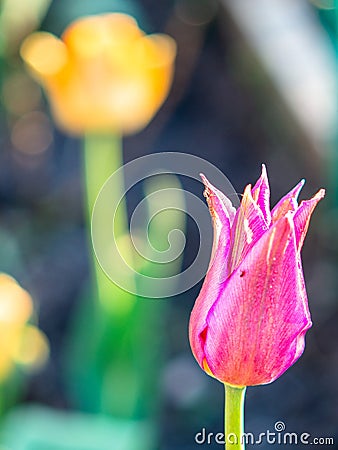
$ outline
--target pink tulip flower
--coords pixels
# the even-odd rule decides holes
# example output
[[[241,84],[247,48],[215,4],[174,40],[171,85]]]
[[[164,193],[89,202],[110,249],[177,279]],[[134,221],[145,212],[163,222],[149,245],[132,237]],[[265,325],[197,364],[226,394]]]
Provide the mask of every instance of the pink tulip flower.
[[[204,371],[224,383],[237,387],[270,383],[286,371],[301,355],[304,349],[306,331],[312,326],[301,262],[301,250],[308,228],[311,216],[317,204],[326,194],[322,188],[315,196],[298,204],[297,197],[303,185],[304,180],[283,197],[270,212],[270,192],[266,170],[263,164],[261,176],[253,188],[249,184],[245,189],[240,207],[236,210],[228,198],[201,175],[205,186],[205,194],[213,221],[214,241],[210,264],[200,293],[191,314],[189,329],[190,344],[195,358]]]

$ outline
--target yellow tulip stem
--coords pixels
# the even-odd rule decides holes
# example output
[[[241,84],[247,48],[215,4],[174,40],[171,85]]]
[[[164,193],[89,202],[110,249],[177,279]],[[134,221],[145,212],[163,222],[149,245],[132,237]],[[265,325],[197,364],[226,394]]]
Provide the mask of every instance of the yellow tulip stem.
[[[85,201],[86,212],[87,228],[90,233],[91,225],[91,216],[96,199],[103,185],[108,178],[123,165],[122,138],[119,136],[111,134],[87,134],[84,139],[84,173],[86,196],[86,203]],[[112,200],[112,204],[116,203],[122,198],[116,213],[114,223],[114,232],[116,237],[124,235],[128,232],[128,222],[126,205],[123,194],[124,190],[124,183],[123,170],[117,172],[119,180],[115,174],[116,183],[111,191]],[[104,301],[111,292],[112,283],[106,276],[99,265],[92,250],[92,267],[93,275],[96,281],[97,288],[99,299]],[[90,248],[92,249],[91,238],[89,239]]]
[[[244,432],[244,403],[246,387],[235,387],[225,384],[225,440],[225,450],[245,450],[245,444],[243,440]]]

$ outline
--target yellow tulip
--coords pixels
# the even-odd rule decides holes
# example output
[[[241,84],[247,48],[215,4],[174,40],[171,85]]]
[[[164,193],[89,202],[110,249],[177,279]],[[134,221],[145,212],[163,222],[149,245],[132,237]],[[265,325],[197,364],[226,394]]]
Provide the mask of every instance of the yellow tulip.
[[[127,15],[118,12],[80,18],[72,23],[65,31],[60,39],[49,33],[41,32],[34,33],[25,40],[21,48],[21,55],[35,77],[44,88],[50,101],[55,120],[63,129],[72,134],[95,133],[118,133],[127,134],[136,132],[146,126],[155,114],[166,98],[171,85],[176,48],[174,40],[168,36],[159,34],[147,35],[139,28],[135,20]]]
[[[0,340],[1,344],[0,351],[0,383],[6,379],[16,364],[20,364],[26,367],[33,367],[40,366],[44,361],[48,353],[48,347],[47,340],[43,333],[34,326],[28,323],[33,313],[33,304],[30,295],[11,277],[5,274],[0,274]]]

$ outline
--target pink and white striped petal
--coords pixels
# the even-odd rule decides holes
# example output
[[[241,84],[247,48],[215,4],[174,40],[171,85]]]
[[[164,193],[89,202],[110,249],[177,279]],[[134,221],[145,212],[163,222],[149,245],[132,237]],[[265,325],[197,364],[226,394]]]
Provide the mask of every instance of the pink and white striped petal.
[[[286,215],[288,211],[296,211],[298,207],[298,202],[297,200],[300,192],[306,181],[303,179],[287,194],[279,201],[272,211],[272,222],[275,222]]]
[[[252,189],[252,196],[254,200],[257,204],[261,210],[267,226],[269,227],[271,222],[270,201],[270,189],[267,174],[266,168],[264,164],[262,164],[262,173],[260,177],[257,181],[255,185]]]
[[[312,214],[315,208],[318,203],[325,195],[325,189],[320,189],[311,199],[302,201],[299,206],[295,213],[294,218],[295,232],[297,247],[300,252],[303,245],[309,225]]]
[[[224,283],[207,317],[207,328],[204,334],[204,356],[212,374],[223,382],[238,386],[243,386],[269,383],[276,379],[298,359],[304,349],[304,334],[311,324],[304,285],[300,276],[300,262],[295,240],[294,225],[290,214],[280,220],[261,238],[234,272]]]

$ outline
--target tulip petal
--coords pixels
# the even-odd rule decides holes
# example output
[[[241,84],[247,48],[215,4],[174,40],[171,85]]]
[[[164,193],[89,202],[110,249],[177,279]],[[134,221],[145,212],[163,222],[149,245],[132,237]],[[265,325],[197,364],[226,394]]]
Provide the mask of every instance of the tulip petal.
[[[109,50],[120,55],[121,49],[128,50],[126,46],[140,38],[143,34],[138,27],[135,19],[125,14],[115,13],[111,14],[106,14],[83,17],[76,20],[69,25],[63,34],[62,39],[72,54],[79,58],[87,58],[96,57]],[[127,55],[123,56],[126,60]]]
[[[213,220],[214,238],[211,260],[201,291],[193,309],[191,315],[189,332],[190,336],[190,340],[193,352],[198,362],[203,367],[204,352],[203,348],[204,344],[203,338],[200,337],[206,327],[206,317],[218,293],[219,287],[225,276],[225,272],[227,268],[226,262],[228,255],[230,244],[230,226],[234,216],[235,211],[229,199],[209,182],[205,176],[200,174],[205,186],[204,194],[207,200],[211,215]]]
[[[54,117],[59,126],[71,134],[98,133],[128,134],[137,132],[147,125],[167,97],[172,82],[176,49],[176,44],[172,38],[161,34],[147,36],[139,27],[135,19],[128,15],[120,13],[109,13],[91,16],[81,17],[68,26],[60,39],[48,33],[34,33],[26,38],[21,47],[21,55],[37,79],[47,92]]]
[[[44,79],[44,77],[51,77],[62,71],[68,60],[68,51],[65,45],[62,41],[51,34],[46,32],[36,32],[26,38],[20,50],[21,56],[38,78]]]
[[[240,263],[248,252],[261,237],[265,233],[268,228],[261,209],[255,201],[252,196],[251,186],[249,184],[245,189],[240,207],[238,208],[231,231],[231,244],[230,253],[231,255],[228,262],[228,272],[231,273]]]
[[[255,185],[252,189],[252,194],[253,198],[261,210],[267,226],[270,226],[271,221],[270,202],[270,189],[265,165],[263,163],[262,168],[262,173]]]
[[[297,199],[301,190],[305,183],[303,178],[294,188],[279,201],[272,211],[272,222],[275,222],[286,215],[288,211],[296,211],[298,207]]]
[[[300,251],[303,245],[304,241],[309,225],[311,216],[316,206],[320,200],[324,197],[325,193],[325,189],[320,189],[312,198],[308,200],[302,201],[294,216],[295,233],[297,246],[299,251]]]
[[[208,203],[209,208],[211,216],[214,217],[214,213],[216,213],[220,221],[225,221],[230,220],[230,224],[232,224],[236,213],[236,209],[233,206],[231,202],[223,193],[210,183],[204,174],[200,174],[205,187],[204,194]]]
[[[223,382],[236,386],[244,386],[270,383],[276,379],[298,359],[304,350],[306,331],[312,326],[301,262],[300,252],[314,208],[326,191],[320,190],[312,199],[304,201],[298,206],[297,197],[303,185],[303,180],[284,197],[273,210],[271,223],[267,209],[269,205],[269,187],[264,165],[261,176],[252,190],[250,184],[246,187],[241,204],[232,222],[228,218],[227,208],[221,202],[220,195],[206,189],[206,195],[213,220],[215,237],[213,255],[202,289],[193,309],[190,322],[189,336],[194,355],[202,368],[207,373]],[[229,225],[230,229],[230,246],[229,241]]]
[[[224,270],[223,255],[227,255],[229,246],[229,241],[224,238],[225,234],[221,233],[214,255],[213,261],[209,267],[202,288],[191,313],[189,325],[189,337],[192,350],[195,358],[203,369],[203,361],[205,356],[204,351],[204,340],[203,333],[207,326],[206,318],[210,309],[214,302],[220,288]]]
[[[296,246],[294,224],[290,213],[269,229],[249,252],[246,257],[219,290],[219,295],[206,318],[207,326],[200,337],[204,342],[204,355],[206,363],[215,377],[223,382],[240,386],[263,384],[271,382],[278,377],[300,357],[304,347],[304,334],[311,325],[300,259]]]

